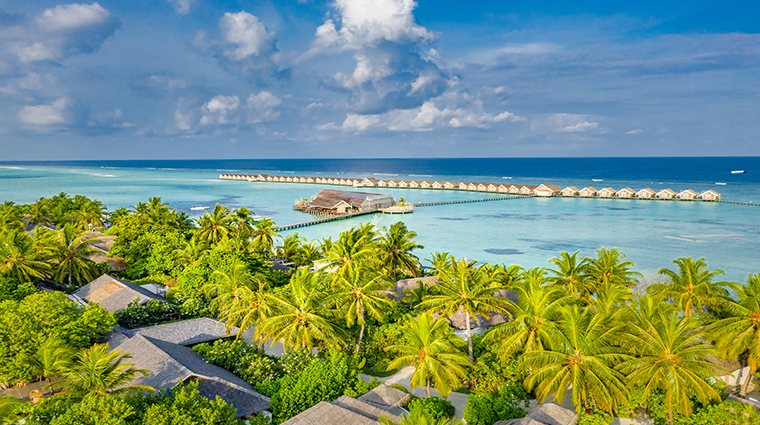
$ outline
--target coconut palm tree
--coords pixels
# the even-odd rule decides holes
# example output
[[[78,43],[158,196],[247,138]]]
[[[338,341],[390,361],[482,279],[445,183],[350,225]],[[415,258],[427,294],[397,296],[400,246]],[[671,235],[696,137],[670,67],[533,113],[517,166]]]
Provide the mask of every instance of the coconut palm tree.
[[[718,355],[717,348],[708,342],[710,337],[708,330],[697,321],[676,311],[665,313],[658,313],[656,321],[637,313],[626,326],[625,339],[627,346],[634,356],[619,364],[618,369],[627,375],[627,379],[631,385],[642,386],[644,400],[654,391],[662,391],[665,395],[665,403],[669,413],[669,423],[672,425],[674,412],[678,409],[681,414],[690,415],[692,408],[691,397],[704,404],[721,398],[709,382],[721,369],[707,360]]]
[[[83,204],[78,210],[73,213],[73,221],[76,226],[82,229],[91,230],[101,229],[105,227],[105,221],[107,216],[106,211],[106,207],[99,201],[90,201]]]
[[[611,280],[607,280],[596,286],[596,296],[592,298],[591,303],[596,313],[604,315],[612,320],[619,315],[626,313],[626,307],[630,301],[634,299],[634,295],[630,287],[625,286],[621,283],[617,283]]]
[[[407,289],[403,292],[405,296],[401,299],[402,303],[408,304],[410,308],[417,308],[424,300],[424,298],[430,295],[438,294],[436,287],[437,286],[426,280],[421,280],[417,282],[417,287],[411,289]]]
[[[487,269],[474,267],[476,262],[463,259],[459,262],[453,263],[449,268],[444,270],[438,277],[439,283],[437,287],[439,294],[426,296],[424,301],[417,306],[421,309],[429,309],[433,312],[439,312],[450,318],[461,309],[464,313],[470,363],[473,362],[473,352],[470,319],[474,318],[479,324],[478,315],[488,318],[493,312],[510,315],[507,308],[512,306],[511,301],[493,296],[500,288],[488,279]]]
[[[253,242],[263,248],[266,252],[271,254],[275,241],[279,236],[277,232],[278,228],[272,220],[264,216],[263,218],[255,222],[252,234]]]
[[[548,260],[557,268],[548,270],[555,275],[548,278],[548,281],[553,285],[563,288],[569,297],[578,298],[588,300],[593,292],[593,288],[589,280],[588,271],[588,264],[589,260],[585,258],[578,259],[579,250],[571,254],[567,252],[561,252],[559,257]]]
[[[229,216],[229,208],[217,204],[211,212],[206,211],[197,221],[199,227],[197,231],[197,236],[203,240],[210,244],[215,244],[229,237],[232,231],[233,218]]]
[[[730,301],[726,307],[727,317],[714,323],[711,328],[713,335],[717,337],[719,346],[726,359],[734,359],[745,353],[749,369],[748,378],[742,385],[740,391],[741,395],[745,396],[760,362],[760,273],[749,276],[747,283],[743,285],[737,284],[732,287],[736,301]]]
[[[610,413],[617,411],[620,404],[627,400],[628,394],[624,376],[613,367],[627,357],[612,344],[618,337],[620,327],[608,323],[603,317],[577,305],[564,306],[560,311],[560,318],[556,324],[557,332],[552,337],[551,347],[524,353],[523,366],[530,373],[524,381],[526,389],[535,390],[537,399],[542,403],[551,396],[556,402],[561,403],[569,388],[571,392],[571,400],[579,414],[585,407],[594,407]]]
[[[50,265],[41,259],[39,254],[35,253],[35,246],[31,236],[24,232],[9,232],[4,235],[0,235],[0,273],[6,273],[12,276],[21,282],[30,282],[35,278],[41,278],[51,276],[52,272]]]
[[[260,334],[262,339],[266,340],[270,339],[274,342],[282,340],[285,350],[300,349],[312,349],[317,343],[323,343],[329,346],[341,347],[344,343],[343,332],[331,322],[330,317],[335,313],[328,307],[332,302],[331,297],[326,293],[324,279],[321,274],[312,272],[306,269],[300,269],[293,274],[287,290],[277,294],[273,313],[262,321]]]
[[[8,396],[0,396],[0,424],[10,424],[17,423],[16,421],[18,417],[16,413],[17,409],[25,402],[22,400],[14,397]]]
[[[23,231],[24,227],[24,223],[22,221],[22,216],[21,209],[11,201],[7,201],[0,205],[0,232],[5,231],[5,232],[14,231]]]
[[[397,273],[399,268],[404,272],[415,277],[419,276],[419,259],[411,252],[416,249],[421,249],[425,248],[413,240],[418,234],[413,231],[409,231],[403,222],[396,222],[382,234],[377,243],[376,246],[381,264],[385,267],[392,273],[394,281],[397,281]]]
[[[626,255],[614,248],[609,250],[603,247],[596,251],[597,257],[588,261],[587,272],[589,277],[595,285],[603,285],[609,282],[629,287],[634,286],[637,282],[637,277],[643,277],[640,273],[630,270],[634,265],[633,261],[624,260]]]
[[[433,269],[437,275],[449,268],[451,264],[455,263],[455,258],[448,252],[440,252],[436,251],[432,253],[429,259],[424,259],[432,265]]]
[[[247,237],[253,232],[253,214],[249,209],[245,207],[241,207],[232,211],[231,215],[234,228],[236,229],[238,233]]]
[[[384,311],[393,309],[393,304],[388,297],[388,289],[393,285],[385,275],[363,267],[351,266],[346,273],[338,277],[333,286],[335,293],[335,302],[341,317],[345,318],[348,326],[353,326],[355,322],[360,325],[360,332],[355,350],[358,354],[364,334],[367,315],[381,322],[386,318]]]
[[[172,210],[169,208],[169,204],[165,202],[159,197],[150,197],[146,206],[146,210],[144,215],[150,223],[157,224],[164,224],[171,221]]]
[[[49,209],[46,204],[38,200],[37,202],[28,206],[25,216],[26,221],[27,225],[35,227],[40,226],[46,226],[52,223],[52,217]]]
[[[431,387],[437,390],[443,397],[447,397],[451,390],[460,387],[467,374],[466,368],[470,363],[465,355],[459,350],[463,343],[459,338],[454,335],[445,318],[441,317],[434,321],[431,312],[423,312],[417,318],[408,320],[402,327],[404,336],[404,342],[399,344],[386,347],[385,351],[397,353],[397,357],[388,365],[388,370],[410,365],[416,368],[410,379],[411,390],[420,387],[425,387],[429,399]]]
[[[39,380],[41,380],[55,376],[60,376],[63,372],[69,368],[76,352],[61,339],[57,337],[51,337],[43,342],[33,355],[29,354],[24,355],[22,359],[22,363],[32,376]]]
[[[686,316],[690,317],[694,314],[703,314],[708,313],[708,309],[722,306],[727,300],[728,293],[726,282],[713,282],[714,277],[725,274],[722,270],[709,271],[703,257],[696,261],[691,258],[680,258],[673,261],[678,267],[678,272],[663,268],[658,272],[670,280],[669,284],[653,284],[647,290],[654,295],[661,295],[668,299],[673,300]]]
[[[185,241],[183,247],[176,250],[175,253],[177,256],[180,263],[184,265],[188,265],[193,263],[199,259],[203,253],[209,250],[209,247],[207,243],[196,236],[193,236],[189,241]]]
[[[70,288],[74,282],[79,286],[85,283],[92,281],[99,274],[93,263],[89,258],[93,253],[98,252],[91,245],[98,240],[95,238],[85,239],[71,224],[66,223],[63,228],[58,230],[56,243],[53,247],[54,269],[54,279],[58,282],[63,284],[65,279]]]
[[[282,259],[286,261],[292,261],[294,257],[296,257],[302,246],[304,239],[300,237],[298,232],[286,235],[283,239],[283,245],[276,247],[277,257]]]
[[[331,249],[326,258],[328,265],[336,269],[334,275],[338,276],[354,264],[362,264],[376,258],[376,253],[374,243],[374,234],[365,226],[363,227],[350,229],[341,233],[338,240],[332,245]]]
[[[55,381],[50,385],[54,387],[63,386],[67,392],[79,397],[90,396],[103,396],[110,393],[124,393],[140,391],[154,391],[152,387],[141,385],[130,385],[138,375],[148,376],[147,370],[133,368],[134,363],[125,363],[125,360],[132,358],[129,354],[123,354],[117,349],[110,352],[108,344],[96,344],[90,347],[81,349],[75,356],[71,364],[63,371],[64,381]]]
[[[319,250],[322,256],[325,257],[328,255],[331,250],[334,243],[332,240],[332,237],[326,237],[328,238],[324,238],[319,241]]]
[[[512,286],[517,296],[517,303],[513,308],[514,320],[497,326],[487,333],[483,341],[489,344],[493,343],[499,345],[498,355],[505,360],[517,353],[547,349],[551,348],[552,341],[556,340],[558,331],[554,321],[558,318],[560,307],[565,304],[565,294],[564,290],[553,285],[545,285],[546,279],[544,275],[544,269],[536,268],[527,271],[523,279]]]
[[[302,244],[300,248],[295,255],[293,259],[300,266],[307,266],[311,267],[315,261],[321,260],[322,256],[320,250],[316,245],[315,242],[307,243]]]

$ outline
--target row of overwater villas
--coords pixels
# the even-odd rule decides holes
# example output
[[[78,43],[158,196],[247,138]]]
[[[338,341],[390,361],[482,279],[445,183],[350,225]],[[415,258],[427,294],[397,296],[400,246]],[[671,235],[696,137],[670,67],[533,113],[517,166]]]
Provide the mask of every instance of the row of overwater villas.
[[[357,179],[347,178],[315,177],[289,176],[274,176],[266,174],[251,175],[231,174],[221,174],[219,179],[232,180],[325,184],[359,187],[379,187],[460,190],[537,196],[544,197],[558,196],[569,197],[595,197],[604,198],[686,200],[720,201],[722,195],[712,190],[708,190],[700,194],[690,189],[685,190],[678,193],[670,189],[664,189],[658,192],[648,188],[636,191],[630,188],[625,188],[618,191],[608,187],[598,190],[592,187],[586,187],[580,190],[572,186],[564,189],[552,184],[530,185],[501,184],[474,182],[423,181],[387,180],[372,178]]]

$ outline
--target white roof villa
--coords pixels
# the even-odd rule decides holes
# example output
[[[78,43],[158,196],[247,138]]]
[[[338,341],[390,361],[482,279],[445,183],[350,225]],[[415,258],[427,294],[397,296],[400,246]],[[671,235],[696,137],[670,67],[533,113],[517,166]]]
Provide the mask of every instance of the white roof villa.
[[[556,185],[550,184],[541,184],[532,191],[536,196],[543,197],[549,197],[557,195],[561,193],[562,189]]]
[[[129,303],[135,300],[141,305],[146,303],[151,299],[165,301],[165,299],[136,284],[113,277],[109,275],[103,275],[75,291],[70,297],[76,302],[80,300],[99,304],[108,311],[114,313],[126,309]]]
[[[570,197],[579,195],[579,190],[575,187],[573,185],[562,190],[562,196]]]
[[[722,199],[721,195],[716,192],[712,190],[707,190],[700,195],[700,199],[707,201],[718,201],[722,200]]]
[[[611,198],[616,196],[617,192],[613,189],[610,187],[600,189],[597,194],[598,197],[607,198]]]
[[[644,188],[646,189],[642,189],[637,192],[637,198],[644,199],[651,199],[656,197],[656,192],[653,190],[649,188]]]
[[[683,191],[678,194],[678,198],[682,200],[695,200],[699,199],[699,195],[694,191],[690,189],[688,189]]]
[[[597,192],[595,188],[591,187],[586,187],[582,189],[581,188],[580,195],[582,197],[593,197],[597,195]]]
[[[306,205],[308,208],[328,212],[344,213],[350,210],[374,209],[388,207],[393,205],[394,201],[391,194],[382,194],[339,190],[325,189],[312,197],[310,202]]]
[[[665,189],[657,193],[657,197],[660,199],[673,199],[677,197],[677,193],[670,189]]]
[[[617,193],[617,197],[620,198],[633,198],[636,196],[636,192],[630,188],[626,188],[619,190]]]

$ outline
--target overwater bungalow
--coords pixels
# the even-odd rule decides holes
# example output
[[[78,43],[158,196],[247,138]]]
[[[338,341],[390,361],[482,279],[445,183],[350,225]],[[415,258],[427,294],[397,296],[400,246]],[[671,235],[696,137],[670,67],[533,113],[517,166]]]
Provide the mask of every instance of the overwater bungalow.
[[[468,190],[468,183],[466,182],[461,182],[460,184],[459,182],[458,189],[461,190]]]
[[[488,186],[486,184],[482,183],[478,183],[476,187],[477,190],[480,191],[487,191]]]
[[[607,198],[612,198],[616,196],[617,192],[613,189],[609,187],[602,189],[598,191],[597,195],[598,197]]]
[[[583,189],[581,189],[580,194],[581,197],[596,197],[597,195],[597,191],[595,188],[591,187],[586,187]]]
[[[561,193],[561,188],[555,185],[551,184],[542,184],[535,188],[533,192],[536,196],[545,197],[551,197],[557,195]]]
[[[659,199],[663,199],[667,200],[671,199],[675,199],[677,196],[676,192],[668,188],[661,191],[657,193],[657,198]]]
[[[499,193],[508,193],[509,191],[509,187],[503,184],[499,184],[501,185],[498,185],[498,189],[497,189]]]
[[[633,198],[636,196],[636,192],[630,188],[624,188],[617,192],[617,197],[620,198]]]
[[[441,189],[445,186],[443,185],[447,182],[439,181],[435,181],[431,183],[431,188],[436,189]]]
[[[519,193],[524,195],[528,195],[533,194],[533,192],[537,187],[538,186],[530,185],[525,185],[521,187]]]
[[[562,190],[561,195],[561,196],[568,197],[574,197],[579,195],[579,190],[575,187],[573,185]]]
[[[467,185],[467,189],[471,191],[476,191],[478,190],[478,186],[477,182],[469,182]]]
[[[649,188],[644,188],[646,189],[639,190],[636,195],[637,198],[642,199],[652,199],[656,197],[656,192],[653,190]]]
[[[458,188],[460,184],[459,183],[459,182],[454,181],[452,182],[444,182],[443,187],[444,189],[453,190]]]
[[[683,191],[678,194],[678,198],[681,200],[697,200],[699,199],[699,195],[694,191],[690,189],[688,189]]]
[[[518,194],[520,191],[520,187],[517,186],[513,184],[509,186],[509,193],[514,194]]]
[[[399,181],[398,186],[400,188],[408,188],[411,181],[407,181],[401,180],[403,181]]]
[[[700,199],[706,201],[720,201],[722,198],[720,194],[712,190],[707,190],[700,195]]]
[[[387,187],[394,188],[398,187],[398,185],[400,181],[398,180],[391,180],[387,182]]]
[[[408,187],[411,188],[420,188],[422,182],[420,181],[411,181],[409,182],[408,183]]]

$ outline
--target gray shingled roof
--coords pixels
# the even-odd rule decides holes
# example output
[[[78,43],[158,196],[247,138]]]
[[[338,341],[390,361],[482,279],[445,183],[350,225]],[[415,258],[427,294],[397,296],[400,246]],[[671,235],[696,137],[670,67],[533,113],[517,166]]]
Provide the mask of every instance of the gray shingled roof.
[[[138,299],[139,304],[143,304],[151,299],[163,300],[165,299],[133,283],[116,278],[109,275],[103,275],[84,286],[72,294],[88,302],[96,303],[100,305],[108,311],[114,313],[125,309],[132,300]]]
[[[351,425],[377,425],[380,417],[385,416],[395,422],[399,422],[399,417],[389,412],[358,400],[347,396],[342,396],[335,401],[328,403],[323,401],[290,419],[280,425],[323,425],[328,424]]]
[[[201,356],[188,347],[163,341],[138,334],[113,348],[132,355],[133,359],[128,360],[137,368],[149,370],[149,377],[140,376],[131,383],[138,385],[147,385],[157,389],[171,389],[180,381],[198,380],[200,394],[212,400],[218,395],[237,410],[237,417],[243,417],[269,408],[269,398],[258,393],[246,382],[232,373],[217,366],[206,363]]]
[[[226,332],[224,323],[217,321],[219,320],[204,317],[140,328],[132,329],[123,329],[122,333],[129,337],[140,335],[176,344],[185,345],[192,345],[227,338],[237,334],[239,328],[233,327],[230,334]]]
[[[535,408],[524,418],[501,421],[496,422],[494,425],[576,425],[578,422],[578,416],[575,412],[554,403],[546,403],[540,405]]]
[[[359,400],[379,408],[390,411],[394,408],[400,407],[410,400],[411,395],[395,388],[393,388],[385,384],[381,384],[358,398]]]

